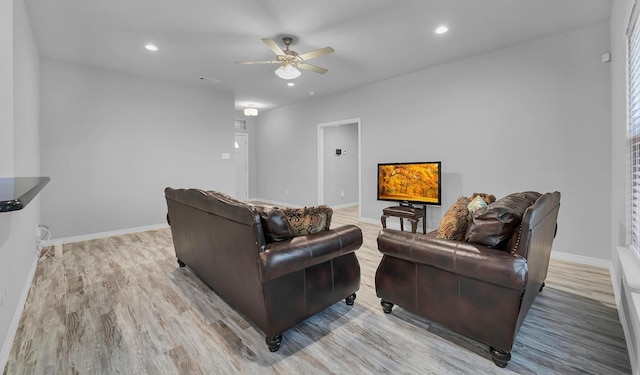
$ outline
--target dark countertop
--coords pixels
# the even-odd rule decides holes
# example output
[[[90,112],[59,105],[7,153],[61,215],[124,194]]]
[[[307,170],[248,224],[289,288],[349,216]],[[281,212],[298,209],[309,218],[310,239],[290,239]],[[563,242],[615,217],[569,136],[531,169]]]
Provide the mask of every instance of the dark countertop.
[[[25,207],[44,187],[50,180],[50,177],[0,177],[0,212],[6,212],[19,210]]]

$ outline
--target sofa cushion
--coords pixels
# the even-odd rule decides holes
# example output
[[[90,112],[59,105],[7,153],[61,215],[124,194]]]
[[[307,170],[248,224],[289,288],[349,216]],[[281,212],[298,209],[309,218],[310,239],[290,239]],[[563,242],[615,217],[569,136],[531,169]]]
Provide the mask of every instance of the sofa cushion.
[[[333,211],[330,207],[323,205],[315,207],[293,208],[286,208],[282,209],[290,225],[294,236],[303,236],[324,231],[329,230]]]
[[[256,209],[260,216],[263,230],[267,243],[283,241],[288,240],[294,237],[294,235],[288,220],[284,212],[280,208],[269,206],[262,206],[256,205]]]
[[[467,228],[465,236],[465,241],[472,243],[480,244],[496,248],[502,248],[505,243],[511,236],[520,223],[525,210],[537,199],[534,195],[529,192],[523,193],[514,193],[498,200],[484,208],[479,209],[474,215]]]
[[[464,197],[460,197],[449,209],[443,216],[439,225],[437,232],[437,238],[462,241],[465,233],[469,218],[468,217],[468,198]]]

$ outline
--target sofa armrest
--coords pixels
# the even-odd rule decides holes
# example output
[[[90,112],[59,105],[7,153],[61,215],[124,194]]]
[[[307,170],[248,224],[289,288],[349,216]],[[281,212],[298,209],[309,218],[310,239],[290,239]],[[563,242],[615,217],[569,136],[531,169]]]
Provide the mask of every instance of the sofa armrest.
[[[480,245],[459,241],[440,239],[428,235],[416,234],[389,229],[383,229],[379,234],[377,239],[379,251],[386,255],[416,263],[432,266],[458,275],[487,282],[509,288],[523,291],[526,286],[528,274],[527,260],[518,255],[513,255],[504,251]]]
[[[348,225],[305,236],[295,237],[288,241],[269,243],[264,251],[260,253],[259,264],[260,278],[263,283],[293,272],[299,271],[309,267],[355,251],[361,246],[363,241],[361,229],[354,225]]]

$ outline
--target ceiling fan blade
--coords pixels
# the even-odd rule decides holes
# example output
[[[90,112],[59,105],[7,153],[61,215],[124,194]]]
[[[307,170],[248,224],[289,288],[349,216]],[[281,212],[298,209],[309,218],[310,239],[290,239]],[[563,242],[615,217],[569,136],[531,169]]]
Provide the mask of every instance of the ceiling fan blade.
[[[234,62],[237,64],[278,64],[281,62],[275,61],[266,60],[264,61],[240,61]]]
[[[328,70],[324,68],[309,64],[305,63],[301,63],[297,65],[298,68],[317,73],[322,74],[326,73]]]
[[[262,38],[263,43],[269,47],[276,55],[285,55],[285,53],[272,39],[266,38]]]
[[[327,47],[323,48],[306,53],[300,55],[298,56],[304,60],[309,60],[324,55],[335,52],[333,51],[335,50],[331,47]]]

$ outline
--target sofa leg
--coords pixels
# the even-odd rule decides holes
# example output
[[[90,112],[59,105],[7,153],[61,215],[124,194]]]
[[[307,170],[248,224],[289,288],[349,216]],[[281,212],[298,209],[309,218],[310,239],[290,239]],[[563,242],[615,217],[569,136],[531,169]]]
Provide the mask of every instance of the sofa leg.
[[[182,262],[178,257],[177,262],[179,265],[179,267],[185,267],[185,263],[183,262]]]
[[[352,306],[353,305],[356,298],[356,293],[352,293],[352,294],[345,298],[345,303],[350,306]]]
[[[540,287],[539,292],[541,292],[545,286],[546,284],[543,282]]]
[[[266,337],[266,344],[268,345],[269,349],[271,352],[275,352],[279,350],[282,340],[282,336],[283,335],[279,334],[273,337]]]
[[[511,356],[510,352],[505,352],[497,349],[491,346],[490,351],[491,355],[494,362],[497,366],[503,368],[507,366],[507,364],[511,358]]]
[[[384,313],[388,314],[392,312],[392,307],[393,309],[394,304],[390,302],[383,299],[381,299],[381,305],[383,308]]]

